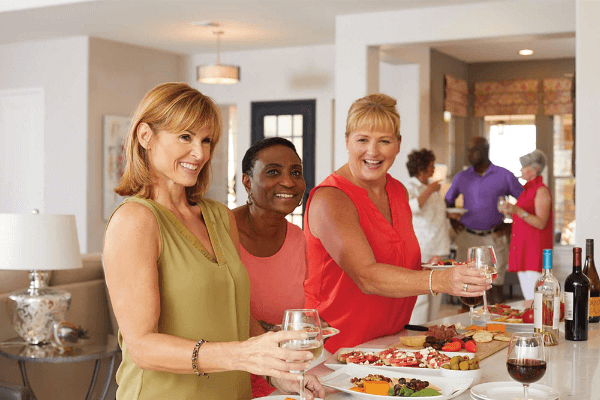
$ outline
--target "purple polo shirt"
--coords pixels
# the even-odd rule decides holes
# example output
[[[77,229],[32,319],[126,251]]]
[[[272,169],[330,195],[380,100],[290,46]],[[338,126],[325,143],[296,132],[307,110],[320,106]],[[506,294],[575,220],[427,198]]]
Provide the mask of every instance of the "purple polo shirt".
[[[454,203],[459,194],[463,193],[464,201],[464,208],[468,210],[460,220],[467,228],[478,230],[490,230],[503,221],[504,217],[497,209],[498,197],[508,195],[518,198],[522,191],[523,187],[513,173],[504,168],[491,164],[484,175],[480,176],[472,166],[468,169],[457,174],[454,178],[452,184],[445,197],[446,201],[450,204]]]

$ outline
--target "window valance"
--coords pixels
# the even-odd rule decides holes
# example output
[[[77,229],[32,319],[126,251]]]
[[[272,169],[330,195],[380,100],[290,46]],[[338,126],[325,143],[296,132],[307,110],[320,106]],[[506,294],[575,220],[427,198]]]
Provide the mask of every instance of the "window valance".
[[[487,115],[510,115],[537,114],[539,103],[538,89],[539,85],[539,80],[514,80],[510,81],[482,82],[476,82],[474,85],[475,98],[474,103],[474,115],[477,117],[483,117]]]
[[[449,75],[444,75],[445,86],[444,107],[444,111],[447,111],[456,116],[467,117],[468,99],[468,89],[467,82]]]
[[[544,95],[543,99],[544,107],[544,114],[547,115],[571,114],[573,110],[572,91],[572,80],[565,78],[556,78],[552,79],[543,79],[543,89]]]

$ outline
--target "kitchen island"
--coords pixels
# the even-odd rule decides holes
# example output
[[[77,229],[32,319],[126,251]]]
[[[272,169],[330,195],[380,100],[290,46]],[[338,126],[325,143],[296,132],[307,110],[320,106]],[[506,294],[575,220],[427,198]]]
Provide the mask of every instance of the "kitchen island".
[[[589,399],[600,400],[600,324],[590,324],[588,341],[582,342],[566,341],[564,335],[564,323],[561,323],[558,346],[547,347],[547,369],[543,378],[537,383],[549,386],[560,392],[560,399]],[[481,361],[482,376],[479,383],[509,381],[514,382],[508,373],[506,367],[506,361],[507,349],[504,349]],[[455,324],[459,323],[463,326],[470,325],[468,312],[428,322],[426,325]],[[373,340],[356,347],[373,348],[385,348],[390,345],[398,342],[398,334]],[[319,377],[327,375],[333,371],[321,363],[307,372]],[[344,393],[338,392],[331,392],[328,388],[327,400],[353,399],[357,397]],[[454,398],[461,400],[471,399],[469,390]],[[525,308],[527,301],[510,303],[513,308]]]

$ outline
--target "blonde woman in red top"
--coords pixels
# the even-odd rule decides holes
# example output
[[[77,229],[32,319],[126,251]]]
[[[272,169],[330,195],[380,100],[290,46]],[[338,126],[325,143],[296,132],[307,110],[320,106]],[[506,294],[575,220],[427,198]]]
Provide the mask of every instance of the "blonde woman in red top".
[[[318,309],[320,316],[332,326],[341,330],[339,334],[330,338],[324,345],[331,353],[342,347],[351,347],[375,338],[399,332],[410,319],[417,295],[445,293],[457,296],[478,296],[490,286],[477,270],[462,266],[440,271],[422,270],[419,245],[412,226],[412,217],[406,190],[402,184],[387,173],[400,149],[401,138],[399,130],[400,122],[395,99],[383,94],[365,96],[354,102],[349,111],[346,132],[346,145],[349,157],[348,162],[312,190],[306,207],[305,224],[309,256],[309,277],[305,285],[306,307]]]
[[[520,158],[522,178],[527,181],[522,192],[515,205],[507,203],[499,210],[507,215],[512,215],[513,220],[509,258],[508,271],[517,272],[522,292],[526,300],[533,299],[534,285],[541,274],[543,262],[543,249],[553,249],[553,241],[552,197],[548,188],[543,182],[541,174],[546,164],[546,155],[540,150],[536,150]]]

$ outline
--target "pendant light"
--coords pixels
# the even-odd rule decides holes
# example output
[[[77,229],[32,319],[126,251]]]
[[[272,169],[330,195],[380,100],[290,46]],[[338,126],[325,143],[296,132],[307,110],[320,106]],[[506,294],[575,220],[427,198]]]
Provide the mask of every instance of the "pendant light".
[[[214,33],[217,37],[217,61],[216,65],[205,65],[197,67],[198,82],[212,84],[230,84],[237,83],[240,78],[240,66],[220,65],[220,37],[223,33],[223,31],[215,31]]]

